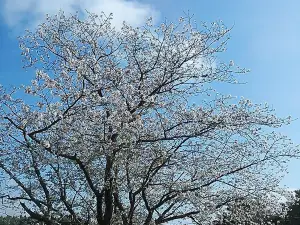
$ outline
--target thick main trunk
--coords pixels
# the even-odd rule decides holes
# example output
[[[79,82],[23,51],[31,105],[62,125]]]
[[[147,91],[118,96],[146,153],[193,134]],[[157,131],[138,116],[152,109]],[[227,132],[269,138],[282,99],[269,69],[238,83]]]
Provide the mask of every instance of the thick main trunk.
[[[104,201],[105,205],[104,220],[104,224],[107,225],[111,225],[111,221],[113,212],[113,199],[112,180],[113,180],[112,175],[112,158],[109,156],[107,156],[106,159],[105,179],[104,192]]]
[[[148,214],[148,215],[143,225],[150,225],[152,219],[153,213],[153,211],[150,211]]]

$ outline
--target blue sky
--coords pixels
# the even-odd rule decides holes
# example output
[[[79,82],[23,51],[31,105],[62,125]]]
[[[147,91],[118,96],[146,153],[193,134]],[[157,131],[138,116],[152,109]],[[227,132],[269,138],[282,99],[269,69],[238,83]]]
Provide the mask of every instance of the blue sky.
[[[223,53],[220,58],[227,61],[234,60],[237,65],[251,69],[251,73],[242,78],[242,81],[247,81],[246,85],[227,85],[221,90],[226,93],[246,97],[258,103],[267,102],[274,107],[279,116],[291,116],[296,119],[292,125],[285,127],[280,131],[291,137],[295,143],[300,143],[300,106],[299,102],[300,92],[300,78],[299,74],[300,58],[300,0],[283,1],[275,0],[245,0],[241,1],[235,0],[184,0],[143,0],[137,1],[111,0],[21,0],[0,0],[0,83],[5,86],[16,85],[29,82],[33,74],[22,69],[21,57],[18,47],[17,36],[22,33],[25,28],[34,28],[42,19],[45,13],[53,14],[61,8],[68,13],[80,9],[86,9],[96,13],[102,11],[108,12],[113,11],[116,18],[115,25],[119,26],[122,20],[127,20],[134,25],[142,24],[147,16],[152,15],[157,22],[162,19],[175,20],[189,10],[197,21],[208,21],[223,20],[228,27],[233,26],[227,52]],[[300,174],[300,161],[294,160],[289,164],[289,173],[281,183],[291,188],[300,188]]]

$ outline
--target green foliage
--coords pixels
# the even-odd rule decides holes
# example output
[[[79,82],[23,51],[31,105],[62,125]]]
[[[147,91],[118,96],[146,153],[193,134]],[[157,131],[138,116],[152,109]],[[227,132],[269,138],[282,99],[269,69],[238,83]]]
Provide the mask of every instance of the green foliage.
[[[22,217],[6,216],[0,216],[0,225],[34,225],[38,224],[38,223],[27,217]]]
[[[0,219],[0,225],[16,225],[20,224],[19,221],[20,223],[20,219],[16,217],[7,216],[3,217],[5,216],[1,216]]]

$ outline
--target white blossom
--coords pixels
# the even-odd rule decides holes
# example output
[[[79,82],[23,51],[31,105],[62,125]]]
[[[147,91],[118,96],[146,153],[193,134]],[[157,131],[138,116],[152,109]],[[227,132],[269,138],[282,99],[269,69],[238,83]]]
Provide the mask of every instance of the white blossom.
[[[37,32],[28,31],[20,41],[26,67],[37,67],[36,76],[29,86],[23,86],[18,89],[29,94],[23,100],[15,96],[25,96],[0,88],[0,169],[15,182],[13,192],[8,186],[4,191],[6,197],[13,193],[16,198],[7,198],[11,203],[22,198],[23,207],[45,221],[51,220],[48,224],[58,224],[66,220],[76,220],[76,224],[139,225],[184,223],[189,224],[209,224],[227,213],[238,221],[253,221],[258,213],[263,216],[273,211],[278,211],[278,198],[269,193],[281,193],[278,186],[290,157],[299,157],[299,149],[286,136],[278,134],[273,130],[291,122],[291,118],[278,118],[268,104],[256,104],[245,98],[238,98],[216,92],[209,84],[220,82],[234,83],[238,76],[232,72],[233,60],[227,64],[216,61],[217,54],[225,48],[228,30],[222,23],[203,24],[200,28],[190,23],[191,18],[179,18],[179,24],[165,23],[156,27],[150,18],[145,26],[134,28],[125,23],[120,31],[112,28],[110,15],[90,15],[83,19],[78,15],[66,16],[61,13],[53,17],[47,17],[47,21],[39,27]],[[251,205],[251,210],[241,210],[243,205]],[[237,74],[247,72],[236,67]]]

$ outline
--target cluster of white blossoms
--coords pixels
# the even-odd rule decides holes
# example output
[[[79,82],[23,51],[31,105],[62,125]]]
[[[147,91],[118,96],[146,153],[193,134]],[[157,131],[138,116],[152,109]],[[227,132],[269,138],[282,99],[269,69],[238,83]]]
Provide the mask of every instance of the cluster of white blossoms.
[[[299,156],[299,151],[286,136],[274,133],[273,129],[289,123],[291,119],[276,117],[273,110],[266,105],[255,104],[246,99],[238,99],[211,91],[210,84],[214,82],[236,82],[235,73],[244,73],[245,69],[237,69],[232,61],[228,64],[216,62],[216,54],[225,50],[228,30],[222,23],[204,24],[198,30],[189,18],[181,18],[177,24],[168,23],[155,27],[150,19],[144,27],[135,28],[126,24],[118,31],[111,27],[111,18],[104,15],[97,16],[92,14],[84,20],[75,15],[67,17],[63,13],[50,18],[34,32],[28,32],[20,41],[26,67],[37,68],[36,75],[30,85],[19,88],[26,94],[27,101],[16,98],[16,90],[10,92],[0,89],[0,167],[14,182],[14,193],[5,195],[12,201],[19,201],[24,210],[34,219],[50,224],[59,224],[71,220],[74,224],[129,225],[171,224],[175,221],[192,224],[208,224],[228,213],[236,219],[259,222],[278,208],[266,207],[279,202],[269,195],[276,191],[288,158]],[[241,204],[250,204],[252,213],[241,210],[226,210],[237,207]],[[190,99],[197,96],[197,103],[192,105]],[[260,219],[256,218],[257,212],[261,213]]]

